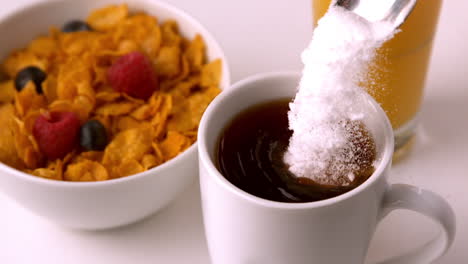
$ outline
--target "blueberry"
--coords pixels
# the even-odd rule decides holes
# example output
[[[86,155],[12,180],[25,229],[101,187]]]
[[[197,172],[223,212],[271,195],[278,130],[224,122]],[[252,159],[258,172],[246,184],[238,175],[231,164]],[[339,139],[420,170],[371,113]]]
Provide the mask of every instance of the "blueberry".
[[[86,22],[78,20],[73,20],[68,22],[63,26],[62,31],[63,32],[69,32],[86,31],[92,31],[92,29]]]
[[[95,120],[90,120],[81,126],[80,131],[80,144],[84,149],[88,151],[95,150],[100,151],[104,150],[108,142],[107,136],[106,129],[99,121]]]
[[[37,67],[33,66],[29,66],[22,69],[22,70],[17,73],[15,80],[15,87],[17,91],[21,91],[26,85],[29,81],[33,81],[36,87],[36,90],[38,94],[42,94],[43,92],[42,87],[42,83],[46,78],[46,73]]]

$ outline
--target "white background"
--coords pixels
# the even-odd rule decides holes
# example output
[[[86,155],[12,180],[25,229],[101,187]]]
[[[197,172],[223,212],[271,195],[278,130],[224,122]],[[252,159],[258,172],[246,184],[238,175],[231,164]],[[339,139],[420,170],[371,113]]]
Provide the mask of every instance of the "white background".
[[[410,157],[394,166],[391,181],[409,183],[435,191],[447,199],[455,209],[458,223],[456,240],[451,250],[437,264],[459,264],[468,263],[468,55],[468,0],[445,0],[443,7],[435,44],[416,145]],[[195,182],[189,190],[163,211],[139,223],[115,230],[96,232],[69,230],[48,222],[30,213],[0,193],[0,263],[81,263],[210,263],[203,231],[198,186]],[[225,51],[231,67],[233,82],[255,73],[276,70],[301,70],[299,54],[307,44],[311,33],[311,0],[166,0],[170,3],[187,11],[202,22],[216,37]],[[432,222],[416,214],[399,210],[386,218],[379,226],[369,250],[369,263],[410,249],[422,243],[436,234],[437,228]],[[0,17],[30,1],[26,0],[1,0]]]

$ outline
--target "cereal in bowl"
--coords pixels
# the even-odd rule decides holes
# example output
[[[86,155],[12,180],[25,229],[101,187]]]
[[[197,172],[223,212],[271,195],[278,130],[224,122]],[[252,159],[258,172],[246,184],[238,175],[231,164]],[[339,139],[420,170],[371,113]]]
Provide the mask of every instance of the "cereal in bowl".
[[[36,37],[24,48],[12,52],[3,62],[1,68],[4,77],[0,84],[0,161],[19,170],[48,179],[71,181],[98,181],[119,178],[145,171],[161,164],[177,156],[196,141],[198,125],[204,111],[213,98],[220,92],[221,60],[206,61],[204,40],[199,34],[189,40],[179,33],[177,22],[172,20],[160,22],[157,18],[144,13],[130,13],[127,6],[123,4],[105,7],[91,12],[86,21],[74,20],[68,22],[60,29],[52,27],[48,35]]]

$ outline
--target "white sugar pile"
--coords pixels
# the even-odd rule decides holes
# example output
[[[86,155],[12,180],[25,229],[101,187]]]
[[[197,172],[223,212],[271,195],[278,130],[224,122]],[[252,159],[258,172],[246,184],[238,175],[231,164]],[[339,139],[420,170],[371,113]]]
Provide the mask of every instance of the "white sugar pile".
[[[365,91],[358,84],[365,79],[369,62],[373,59],[376,49],[393,36],[394,32],[392,24],[383,22],[371,23],[355,14],[340,7],[331,7],[326,14],[319,22],[308,48],[303,52],[302,57],[304,67],[298,91],[294,100],[290,105],[290,110],[288,114],[290,128],[293,132],[284,159],[290,170],[295,176],[308,178],[322,184],[341,185],[351,182],[355,178],[352,172],[356,169],[353,161],[357,146],[349,140],[350,133],[358,128],[349,125],[350,122],[362,120],[365,116],[363,105]],[[342,182],[343,171],[350,180]]]

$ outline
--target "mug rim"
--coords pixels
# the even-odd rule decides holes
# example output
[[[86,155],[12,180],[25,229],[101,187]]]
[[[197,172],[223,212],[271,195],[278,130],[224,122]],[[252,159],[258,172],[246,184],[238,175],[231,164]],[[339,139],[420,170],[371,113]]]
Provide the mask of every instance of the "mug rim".
[[[350,191],[332,198],[317,201],[296,203],[274,201],[259,197],[249,193],[239,188],[224,177],[209,156],[207,148],[207,137],[206,132],[210,122],[218,108],[222,107],[225,101],[229,101],[232,94],[246,89],[251,84],[270,79],[300,78],[301,73],[292,71],[278,71],[255,74],[239,81],[233,84],[230,88],[225,90],[214,99],[207,108],[201,120],[198,132],[198,148],[200,164],[200,173],[204,168],[207,172],[207,176],[213,179],[219,187],[242,199],[260,206],[264,207],[280,209],[300,209],[324,207],[341,202],[357,195],[371,186],[382,177],[384,177],[384,171],[391,165],[394,148],[393,149],[394,141],[393,130],[389,120],[383,109],[371,96],[366,93],[369,101],[376,109],[377,115],[380,115],[385,129],[384,136],[384,147],[381,158],[375,171],[366,181]],[[225,120],[225,125],[230,120]],[[219,139],[216,136],[215,140]]]

